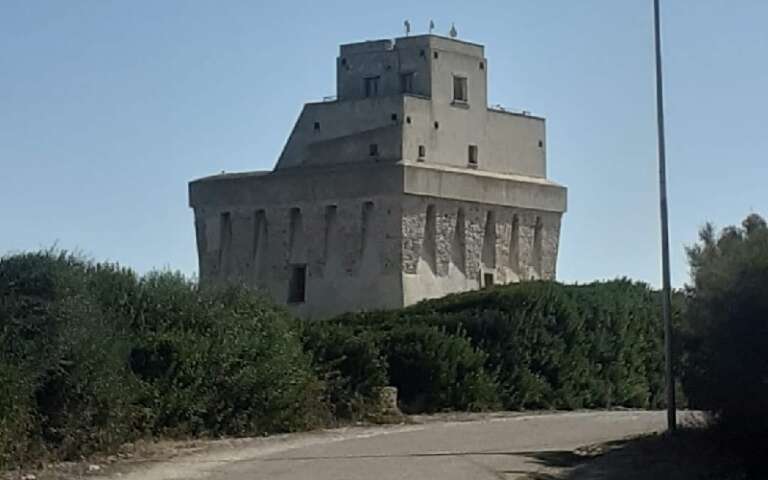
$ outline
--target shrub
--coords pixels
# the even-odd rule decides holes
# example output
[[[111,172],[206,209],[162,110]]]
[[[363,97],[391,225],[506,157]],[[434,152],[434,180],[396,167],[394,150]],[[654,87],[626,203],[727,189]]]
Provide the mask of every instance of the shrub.
[[[131,354],[131,369],[149,386],[151,394],[141,402],[154,416],[153,429],[154,433],[229,435],[248,435],[304,429],[318,424],[324,414],[320,401],[322,386],[311,371],[309,357],[303,352],[294,321],[286,312],[245,288],[231,287],[199,291],[196,285],[175,273],[156,273],[146,276],[139,284],[133,326],[137,340]]]
[[[399,398],[402,408],[407,412],[432,412],[442,410],[489,410],[499,406],[497,385],[492,375],[488,374],[484,367],[487,357],[485,353],[473,347],[461,329],[450,335],[442,328],[425,325],[409,325],[402,328],[393,329],[387,337],[387,360],[389,365],[391,384],[398,388]]]
[[[663,358],[659,295],[644,284],[617,280],[583,285],[564,285],[554,282],[529,282],[452,295],[423,302],[400,311],[346,315],[336,320],[360,329],[373,329],[391,334],[409,325],[429,325],[442,328],[444,332],[464,332],[475,348],[486,353],[485,371],[495,373],[501,401],[506,409],[559,408],[569,409],[619,406],[638,407],[658,407],[663,400]],[[675,318],[681,313],[676,309]]]
[[[322,400],[322,384],[313,373],[309,357],[304,353],[293,317],[247,289],[237,287],[203,290],[176,273],[154,273],[142,278],[118,266],[93,263],[71,255],[49,251],[0,258],[0,409],[0,463],[18,463],[46,453],[61,458],[71,458],[98,450],[106,450],[144,434],[249,435],[309,428],[327,419],[327,409]]]
[[[692,283],[686,290],[688,305],[686,328],[686,351],[684,385],[693,406],[711,411],[718,417],[723,427],[749,435],[768,434],[768,350],[765,345],[768,334],[768,296],[765,291],[768,284],[768,228],[765,221],[757,215],[751,215],[738,227],[727,227],[717,234],[710,224],[701,230],[699,242],[688,249]]]
[[[2,453],[6,462],[14,462],[47,450],[56,455],[66,457],[114,446],[132,434],[134,422],[139,412],[132,403],[138,389],[138,383],[128,370],[126,362],[129,345],[126,336],[115,319],[103,315],[97,301],[89,290],[87,280],[92,268],[88,263],[70,255],[48,251],[0,258],[0,374],[3,378],[5,393],[0,400],[1,418],[0,445],[4,446]]]
[[[237,286],[202,289],[179,274],[164,272],[140,276],[120,266],[93,263],[71,255],[49,251],[4,257],[0,266],[0,462],[18,462],[48,453],[65,459],[110,447],[143,435],[251,435],[305,429],[337,419],[361,419],[378,407],[380,387],[390,384],[398,387],[402,406],[408,412],[460,410],[600,407],[616,406],[655,407],[663,400],[663,356],[658,294],[645,285],[624,280],[569,286],[551,282],[531,282],[448,296],[396,311],[348,314],[326,322],[300,322],[253,291]],[[689,343],[697,348],[690,357],[689,385],[699,401],[711,385],[706,375],[730,373],[735,364],[707,363],[707,356],[727,340],[729,348],[760,327],[762,270],[751,268],[763,260],[750,248],[738,255],[740,268],[726,271],[738,289],[714,274],[725,265],[697,263],[698,272],[708,272],[689,295],[704,329],[693,321]],[[754,336],[743,341],[749,350],[734,358],[755,366],[727,385],[756,397],[751,413],[761,404],[760,372],[766,371]],[[732,315],[737,327],[728,332],[720,316]],[[741,239],[758,235],[746,227]]]
[[[318,322],[308,321],[303,324],[303,340],[305,347],[312,357],[314,366],[319,376],[325,381],[327,398],[335,418],[357,420],[376,409],[378,405],[380,388],[388,385],[387,364],[381,352],[381,338],[374,329],[357,331],[352,328],[336,322]]]

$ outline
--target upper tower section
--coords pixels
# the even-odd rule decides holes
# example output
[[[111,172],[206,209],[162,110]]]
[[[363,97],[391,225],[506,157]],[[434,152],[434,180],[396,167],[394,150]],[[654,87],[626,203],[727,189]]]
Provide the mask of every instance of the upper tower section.
[[[434,35],[418,35],[388,40],[377,40],[341,45],[337,59],[337,98],[305,105],[278,161],[276,169],[339,167],[343,165],[384,163],[417,164],[425,168],[456,168],[467,174],[499,174],[546,178],[545,119],[488,106],[487,93],[488,63],[481,45]]]
[[[341,101],[404,94],[426,97],[442,103],[461,102],[468,103],[470,99],[478,105],[486,105],[487,93],[486,61],[483,46],[448,38],[431,35],[419,35],[391,40],[376,40],[342,45],[337,60],[337,98]]]

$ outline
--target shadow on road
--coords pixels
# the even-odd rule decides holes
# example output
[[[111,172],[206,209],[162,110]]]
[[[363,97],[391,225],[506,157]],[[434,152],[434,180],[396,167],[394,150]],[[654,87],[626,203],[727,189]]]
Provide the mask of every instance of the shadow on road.
[[[662,434],[653,434],[605,444],[573,452],[545,452],[533,453],[529,456],[544,467],[564,468],[565,472],[558,477],[535,476],[521,477],[533,480],[555,479],[572,480],[620,479],[625,480],[682,480],[705,479],[740,480],[748,478],[759,478],[749,476],[741,459],[721,443],[721,439],[707,431],[696,429],[684,429],[673,437]]]

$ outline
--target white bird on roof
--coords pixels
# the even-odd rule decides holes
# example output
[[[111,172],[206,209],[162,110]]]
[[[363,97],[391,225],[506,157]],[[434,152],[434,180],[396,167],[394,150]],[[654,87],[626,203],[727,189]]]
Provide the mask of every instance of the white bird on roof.
[[[452,26],[449,32],[450,37],[452,38],[456,38],[458,34],[457,30],[454,23],[452,23]]]

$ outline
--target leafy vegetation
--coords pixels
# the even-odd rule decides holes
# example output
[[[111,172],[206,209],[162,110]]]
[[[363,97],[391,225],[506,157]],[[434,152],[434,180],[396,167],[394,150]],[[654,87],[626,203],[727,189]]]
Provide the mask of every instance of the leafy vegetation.
[[[684,385],[692,406],[710,411],[718,421],[717,428],[722,429],[726,444],[736,445],[760,464],[764,464],[765,446],[768,441],[768,351],[765,344],[768,337],[768,228],[764,219],[754,214],[747,217],[740,227],[730,226],[717,233],[709,223],[700,231],[700,241],[688,249],[692,283],[686,290],[688,309],[684,331]]]
[[[71,458],[97,450],[105,450],[142,435],[252,435],[309,428],[326,420],[328,412],[321,398],[322,384],[316,377],[295,328],[295,321],[284,311],[248,291],[237,288],[202,291],[193,283],[173,273],[155,273],[139,279],[133,272],[113,265],[94,264],[64,253],[42,252],[5,257],[0,262],[0,454],[4,463],[24,461],[42,455]]]
[[[552,282],[532,282],[452,295],[424,302],[400,311],[348,314],[316,327],[356,332],[377,332],[382,341],[394,345],[388,349],[388,365],[407,365],[407,374],[391,375],[392,384],[407,392],[412,377],[424,376],[411,360],[398,358],[409,353],[407,347],[399,347],[404,332],[429,326],[440,332],[466,339],[478,355],[470,364],[478,365],[477,358],[484,358],[481,376],[497,386],[497,395],[482,394],[482,399],[470,399],[459,408],[492,408],[497,398],[506,410],[554,408],[565,409],[622,406],[647,408],[660,406],[663,399],[663,356],[658,294],[646,285],[623,280],[582,285],[568,286]],[[425,382],[417,382],[423,390],[417,393],[427,399],[437,397]],[[423,409],[430,411],[446,408],[445,401],[422,404]],[[443,362],[455,362],[442,354]],[[674,318],[679,319],[680,311],[676,308]],[[446,366],[449,372],[457,369]]]
[[[2,463],[22,463],[38,457],[72,458],[145,436],[259,435],[364,419],[377,410],[382,386],[397,386],[402,409],[407,412],[507,409],[567,409],[621,406],[658,408],[663,398],[662,344],[657,293],[646,285],[623,280],[571,286],[550,282],[530,282],[453,295],[394,311],[348,314],[323,322],[301,322],[256,293],[240,287],[200,289],[197,284],[173,272],[152,273],[142,277],[115,265],[94,263],[62,252],[44,251],[0,258],[0,454]]]

